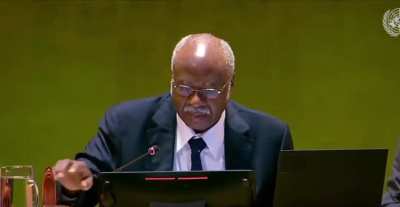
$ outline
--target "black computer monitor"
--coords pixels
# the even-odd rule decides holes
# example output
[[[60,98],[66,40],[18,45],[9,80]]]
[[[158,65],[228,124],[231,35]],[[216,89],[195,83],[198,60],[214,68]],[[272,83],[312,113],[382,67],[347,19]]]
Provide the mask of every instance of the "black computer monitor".
[[[255,195],[255,172],[248,170],[231,170],[229,171],[200,171],[178,172],[104,172],[100,174],[99,179],[102,180],[100,187],[102,193],[100,195],[100,205],[106,207],[128,207],[132,206],[139,207],[227,207],[248,207],[253,204]]]
[[[274,199],[274,207],[359,207],[376,207],[380,206],[386,165],[387,150],[383,149],[363,149],[359,150],[311,150],[289,151],[282,151],[279,160],[276,185]]]

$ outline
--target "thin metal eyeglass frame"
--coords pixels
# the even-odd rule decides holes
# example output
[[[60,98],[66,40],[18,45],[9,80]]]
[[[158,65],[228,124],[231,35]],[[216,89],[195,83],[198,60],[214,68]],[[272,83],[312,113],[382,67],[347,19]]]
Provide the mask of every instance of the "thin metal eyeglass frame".
[[[191,96],[195,92],[199,93],[197,94],[208,99],[216,99],[221,94],[228,84],[228,83],[232,82],[230,80],[225,83],[220,89],[210,88],[198,89],[194,89],[193,87],[183,84],[176,84],[174,80],[172,78],[171,83],[173,89],[177,89],[179,87],[187,87],[185,88],[190,89],[190,93],[187,95],[177,92],[180,96],[187,97]],[[216,93],[215,97],[213,96],[208,96],[207,93],[208,95],[210,91],[216,91]]]

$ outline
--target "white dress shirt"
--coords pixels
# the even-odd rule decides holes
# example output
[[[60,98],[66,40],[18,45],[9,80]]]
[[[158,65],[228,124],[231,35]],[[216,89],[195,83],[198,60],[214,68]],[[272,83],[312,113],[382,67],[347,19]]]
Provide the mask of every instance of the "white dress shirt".
[[[185,124],[178,114],[176,115],[177,119],[176,136],[174,159],[174,171],[191,171],[191,149],[188,142],[192,137],[196,135],[202,137],[207,145],[205,149],[201,151],[200,156],[201,161],[203,170],[211,171],[225,170],[225,163],[224,140],[225,110],[221,115],[221,116],[218,122],[212,127],[205,132],[200,134],[195,133],[192,129]]]

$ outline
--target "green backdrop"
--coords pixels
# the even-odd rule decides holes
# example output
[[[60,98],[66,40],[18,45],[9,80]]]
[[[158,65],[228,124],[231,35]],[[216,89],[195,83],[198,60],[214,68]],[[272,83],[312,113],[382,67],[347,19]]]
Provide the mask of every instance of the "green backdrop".
[[[13,164],[32,164],[36,169],[37,177],[41,180],[44,167],[53,165],[60,158],[70,158],[85,145],[96,132],[97,125],[107,108],[125,100],[158,95],[168,90],[171,52],[177,41],[188,33],[210,32],[226,39],[232,46],[236,55],[237,77],[233,98],[243,104],[279,117],[290,124],[297,149],[390,148],[387,176],[390,172],[390,168],[400,131],[400,99],[399,95],[400,79],[400,38],[390,37],[382,28],[382,18],[386,10],[400,7],[398,0],[242,0],[228,1],[150,0],[117,0],[113,1],[77,0],[37,0],[13,2],[2,0],[0,6],[0,165]]]

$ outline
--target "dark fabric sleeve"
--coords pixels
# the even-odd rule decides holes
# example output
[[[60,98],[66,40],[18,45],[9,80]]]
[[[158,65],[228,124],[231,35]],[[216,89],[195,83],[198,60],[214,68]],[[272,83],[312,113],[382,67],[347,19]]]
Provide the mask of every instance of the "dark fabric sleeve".
[[[383,199],[382,204],[383,207],[400,207],[400,150],[398,150],[397,154],[394,161],[393,168],[392,177],[389,179],[388,184],[388,190],[384,195]]]
[[[59,184],[57,188],[58,200],[58,204],[73,206],[81,206],[88,207],[95,206],[97,202],[98,198],[98,194],[97,187],[99,185],[99,181],[96,176],[99,172],[106,171],[112,171],[115,167],[116,164],[115,161],[118,157],[116,150],[116,139],[114,139],[114,131],[118,127],[118,122],[112,112],[107,112],[104,118],[100,124],[96,137],[91,140],[89,144],[85,147],[85,151],[77,154],[75,158],[76,160],[80,160],[85,162],[94,175],[94,184],[92,188],[88,191],[83,191],[79,193],[68,193],[68,190]]]
[[[293,142],[290,130],[288,126],[286,124],[285,129],[285,131],[284,131],[282,139],[281,150],[292,150],[294,148],[293,143]]]

